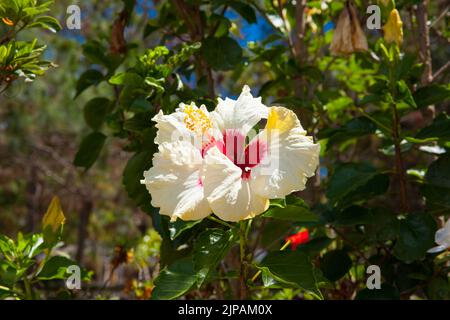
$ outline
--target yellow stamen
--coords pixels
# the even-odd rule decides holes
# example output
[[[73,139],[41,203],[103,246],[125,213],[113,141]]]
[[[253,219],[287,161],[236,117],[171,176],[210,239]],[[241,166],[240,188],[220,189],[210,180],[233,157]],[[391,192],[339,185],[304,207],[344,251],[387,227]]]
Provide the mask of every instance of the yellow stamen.
[[[202,109],[197,108],[196,109],[194,103],[185,107],[183,111],[186,115],[183,121],[187,128],[192,131],[203,134],[207,130],[212,128],[211,121]]]

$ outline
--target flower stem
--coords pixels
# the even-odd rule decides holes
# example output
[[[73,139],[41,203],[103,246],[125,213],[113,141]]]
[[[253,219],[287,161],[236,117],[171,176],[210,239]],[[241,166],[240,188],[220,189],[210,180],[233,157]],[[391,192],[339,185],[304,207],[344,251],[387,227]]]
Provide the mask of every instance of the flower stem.
[[[240,224],[240,230],[239,234],[240,240],[240,293],[239,291],[240,299],[242,300],[246,299],[247,294],[246,279],[246,271],[245,250],[245,246],[247,230],[247,225],[246,221],[241,221]]]
[[[25,275],[23,280],[24,284],[25,292],[25,298],[28,300],[32,300],[34,299],[34,295],[29,281],[26,275]]]
[[[400,120],[398,112],[396,103],[395,103],[397,92],[396,86],[397,86],[395,75],[394,73],[396,69],[398,57],[397,51],[393,60],[391,63],[389,73],[390,89],[393,102],[391,104],[392,111],[393,115],[392,136],[394,144],[395,150],[395,167],[397,176],[399,183],[400,194],[401,208],[403,212],[409,212],[409,207],[407,199],[407,188],[406,173],[403,160],[401,148],[400,125]]]

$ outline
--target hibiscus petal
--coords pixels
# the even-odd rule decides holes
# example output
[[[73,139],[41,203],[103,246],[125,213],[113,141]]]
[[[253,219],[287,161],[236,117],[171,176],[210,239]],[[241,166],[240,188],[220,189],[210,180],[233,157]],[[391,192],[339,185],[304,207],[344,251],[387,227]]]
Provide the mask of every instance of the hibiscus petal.
[[[199,150],[187,142],[182,141],[178,141],[173,143],[164,143],[159,146],[159,152],[154,155],[153,162],[153,167],[149,170],[144,172],[144,179],[140,182],[145,184],[152,197],[152,206],[160,208],[160,214],[170,216],[172,221],[178,218],[185,220],[197,220],[202,219],[209,215],[211,211],[207,201],[204,196],[201,174],[202,158]]]
[[[244,86],[241,94],[237,100],[234,100],[227,98],[223,100],[219,98],[217,107],[211,114],[211,116],[215,121],[219,130],[222,132],[227,129],[238,129],[246,135],[260,120],[267,118],[268,111],[268,107],[261,103],[261,97],[255,98],[253,97],[248,86]]]
[[[438,230],[437,231],[435,234],[435,242],[440,245],[447,247],[450,247],[450,218],[446,223],[444,227]]]
[[[254,180],[254,184],[255,192],[263,197],[272,198],[282,198],[295,191],[304,190],[307,179],[314,175],[319,163],[319,159],[320,145],[313,143],[312,137],[306,136],[306,132],[302,127],[297,117],[293,111],[282,107],[272,107],[270,109],[266,129],[257,137],[267,143],[267,154],[259,165],[252,169],[252,176]]]
[[[156,122],[156,128],[158,129],[155,141],[156,144],[161,144],[165,142],[172,142],[175,138],[174,134],[178,134],[181,136],[185,135],[189,136],[191,134],[185,126],[183,122],[184,115],[178,112],[172,114],[164,115],[161,109],[158,114],[157,114],[151,119]]]
[[[432,248],[427,251],[429,253],[436,253],[441,252],[447,249],[446,248],[446,247],[441,245],[439,246],[437,246]]]
[[[269,205],[269,199],[255,195],[251,180],[242,179],[242,170],[215,147],[208,152],[205,158],[204,173],[204,186],[205,194],[212,210],[220,219],[227,221],[237,221],[252,218],[266,211]]]
[[[157,134],[155,140],[155,144],[161,144],[165,142],[172,142],[181,140],[190,142],[200,148],[210,137],[217,136],[221,132],[216,132],[212,127],[210,118],[210,114],[204,105],[198,107],[193,103],[188,105],[181,103],[174,113],[166,115],[161,111],[151,119],[156,122]],[[187,108],[192,112],[186,112]]]

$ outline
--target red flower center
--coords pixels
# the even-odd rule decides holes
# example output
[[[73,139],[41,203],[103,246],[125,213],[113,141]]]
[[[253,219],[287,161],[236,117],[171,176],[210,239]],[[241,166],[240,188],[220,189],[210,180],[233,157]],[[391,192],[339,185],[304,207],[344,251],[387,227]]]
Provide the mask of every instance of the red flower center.
[[[204,157],[209,149],[215,146],[225,155],[238,167],[241,169],[242,173],[241,175],[242,179],[249,179],[251,175],[251,169],[260,164],[267,152],[267,144],[257,138],[251,140],[250,143],[247,143],[247,137],[238,130],[236,129],[227,129],[223,134],[222,141],[217,141],[213,138],[206,144],[202,147],[202,156]]]

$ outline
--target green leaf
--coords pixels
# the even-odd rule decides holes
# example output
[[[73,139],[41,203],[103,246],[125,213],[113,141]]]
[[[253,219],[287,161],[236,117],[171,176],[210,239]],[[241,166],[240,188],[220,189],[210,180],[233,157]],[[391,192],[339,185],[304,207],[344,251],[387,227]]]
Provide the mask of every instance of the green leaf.
[[[305,253],[298,251],[277,251],[275,252],[270,252],[257,267],[263,271],[269,273],[275,280],[285,284],[286,285],[300,288],[309,292],[319,299],[322,299],[322,295],[318,287],[316,280],[316,274],[313,265]]]
[[[421,193],[425,196],[426,200],[427,206],[434,206],[440,209],[445,209],[443,208],[450,209],[450,189],[446,188],[439,187],[427,184],[423,184],[421,188]]]
[[[194,263],[192,257],[188,257],[177,261],[162,270],[154,282],[155,286],[152,293],[152,299],[157,300],[170,300],[181,296],[188,292],[193,286],[197,280],[197,276],[194,270]]]
[[[136,113],[132,118],[125,120],[123,128],[126,130],[139,133],[149,128],[150,125],[154,114],[153,112],[139,112],[141,113]]]
[[[216,30],[214,34],[214,37],[218,38],[227,35],[231,26],[231,21],[228,19],[222,16],[215,14],[211,16],[211,25],[216,26]]]
[[[100,132],[93,132],[84,138],[76,155],[75,154],[74,165],[79,167],[83,167],[88,170],[95,162],[100,154],[106,140],[106,136]]]
[[[429,284],[428,283],[427,294],[428,298],[432,300],[450,300],[450,283],[449,278],[433,278]]]
[[[450,154],[443,154],[434,162],[430,165],[425,176],[425,184],[421,188],[422,193],[426,197],[426,201],[428,206],[434,206],[440,209],[445,208],[450,208]]]
[[[394,287],[390,285],[384,283],[382,284],[381,285],[381,289],[375,289],[371,290],[367,288],[363,289],[364,290],[359,291],[355,299],[358,300],[396,300],[400,299],[400,295],[397,289]]]
[[[204,40],[201,48],[201,52],[208,64],[215,70],[220,70],[225,71],[234,69],[238,65],[242,63],[243,59],[243,54],[242,49],[238,43],[233,39],[228,37],[215,38],[211,37]]]
[[[432,163],[426,173],[425,178],[426,183],[438,187],[450,189],[450,154],[445,154],[441,156],[440,155],[439,159]]]
[[[237,12],[250,24],[256,23],[257,20],[255,12],[253,8],[249,5],[242,1],[227,1],[229,6],[235,10]]]
[[[431,85],[429,86],[423,87],[417,90],[413,95],[415,101],[418,107],[420,108],[435,104],[442,103],[450,99],[450,85]]]
[[[107,116],[112,109],[113,104],[109,99],[101,97],[97,97],[92,99],[87,102],[84,108],[84,117],[87,124],[94,130],[99,130],[104,122]]]
[[[398,95],[397,100],[400,99],[407,104],[413,108],[417,108],[417,106],[415,102],[412,94],[405,81],[401,80],[402,81],[398,81],[397,85]]]
[[[141,76],[133,72],[123,72],[125,73],[120,73],[116,74],[109,79],[109,83],[115,85],[126,85],[130,86],[141,87],[144,80]]]
[[[333,175],[330,180],[327,192],[327,197],[329,198],[330,202],[334,204],[340,201],[350,193],[365,185],[373,178],[378,174],[375,168],[368,164],[359,163],[357,164],[353,163],[349,163],[345,164],[338,165]]]
[[[169,223],[169,227],[170,239],[173,240],[175,239],[185,231],[189,230],[204,220],[184,221],[180,219],[178,219],[174,222]]]
[[[66,279],[69,275],[67,272],[67,268],[70,266],[78,266],[76,262],[65,257],[61,256],[53,256],[47,261],[42,269],[37,276],[38,279],[41,280]],[[89,274],[83,269],[81,269],[81,276],[83,280],[89,279]]]
[[[427,139],[441,139],[446,141],[450,141],[450,117],[445,113],[441,113],[436,117],[431,125],[422,129],[415,137],[422,140]]]
[[[397,238],[399,227],[400,222],[397,218],[395,213],[391,212],[385,208],[378,208],[376,209],[371,209],[372,213],[372,217],[370,223],[365,225],[366,235],[366,240],[374,242],[384,242],[389,240],[393,241]]]
[[[144,29],[143,37],[144,39],[154,32],[158,30],[159,29],[158,22],[158,21],[150,19],[149,19]]]
[[[76,93],[75,97],[79,96],[82,92],[92,85],[96,85],[104,79],[103,74],[99,71],[92,69],[85,71],[80,77],[77,82],[76,87]]]
[[[321,251],[329,246],[333,240],[325,236],[314,238],[305,243],[300,245],[299,245],[297,249],[308,254],[317,254]]]
[[[352,265],[352,261],[346,251],[342,250],[333,250],[335,251],[330,251],[325,254],[322,258],[320,264],[320,268],[324,276],[329,280],[333,282],[338,280],[345,276],[350,269]]]
[[[153,150],[147,150],[135,154],[128,162],[124,170],[122,182],[127,192],[129,197],[134,201],[137,206],[150,206],[151,199],[149,193],[144,185],[139,182],[144,178],[143,172],[151,168],[152,160]]]
[[[34,21],[34,22],[28,25],[27,28],[33,28],[38,27],[43,28],[55,33],[61,30],[62,28],[59,22],[56,18],[49,16],[38,16]]]
[[[340,203],[346,205],[350,203],[362,201],[365,202],[369,199],[375,196],[383,194],[388,190],[390,182],[389,175],[385,174],[377,174],[367,182],[367,183],[360,187],[348,193],[345,197]]]
[[[364,117],[360,117],[349,120],[345,125],[340,128],[329,128],[322,130],[319,134],[319,139],[323,139],[328,138],[327,149],[348,140],[366,135],[375,133],[377,126],[370,120]]]
[[[420,214],[411,214],[406,217],[406,219],[401,220],[400,223],[398,239],[394,247],[394,255],[399,259],[408,263],[423,258],[425,255],[427,250],[434,246],[434,237],[436,229],[436,223],[433,218],[433,217],[428,214]]]
[[[373,219],[373,214],[369,209],[359,206],[353,205],[341,211],[337,214],[336,220],[334,224],[337,226],[350,226],[354,225],[371,223]]]
[[[309,100],[302,99],[298,97],[293,96],[289,96],[287,97],[283,97],[273,101],[272,105],[276,105],[285,106],[289,108],[303,108],[311,110],[315,109],[313,103]]]
[[[198,278],[198,286],[201,286],[203,282],[207,279],[209,275],[216,267],[224,257],[228,251],[232,243],[233,234],[231,230],[226,231],[222,229],[207,229],[199,235],[195,242],[193,253],[194,265]]]
[[[307,204],[300,198],[297,198],[290,203],[288,202],[284,208],[278,205],[273,206],[266,211],[263,216],[265,217],[277,219],[284,220],[299,222],[315,222],[319,220],[319,217],[315,214],[311,212]]]
[[[105,47],[101,42],[96,40],[91,40],[93,41],[89,41],[83,45],[82,50],[83,48],[83,55],[92,63],[107,67],[108,68],[112,67],[112,62],[110,58],[107,54],[108,50]]]
[[[17,281],[21,280],[20,279],[18,275],[18,270],[14,267],[6,263],[0,263],[0,284],[9,287],[13,287]]]
[[[336,99],[334,99],[328,102],[324,107],[328,114],[332,120],[336,120],[338,116],[340,116],[344,110],[346,110],[350,108],[354,103],[353,99],[347,96],[343,96]]]

